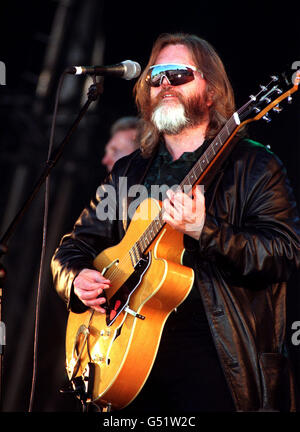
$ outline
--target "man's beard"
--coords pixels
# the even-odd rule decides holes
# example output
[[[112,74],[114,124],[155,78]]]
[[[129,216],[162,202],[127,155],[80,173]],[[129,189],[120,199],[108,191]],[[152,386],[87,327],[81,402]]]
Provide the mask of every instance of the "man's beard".
[[[186,127],[194,127],[202,123],[207,116],[207,106],[205,103],[205,97],[198,95],[186,100],[179,94],[173,91],[164,90],[157,97],[152,105],[152,109],[151,120],[160,133],[164,133],[168,135],[176,135],[183,131]],[[171,94],[175,94],[178,99],[174,105],[174,101],[165,103],[163,99],[163,94]]]

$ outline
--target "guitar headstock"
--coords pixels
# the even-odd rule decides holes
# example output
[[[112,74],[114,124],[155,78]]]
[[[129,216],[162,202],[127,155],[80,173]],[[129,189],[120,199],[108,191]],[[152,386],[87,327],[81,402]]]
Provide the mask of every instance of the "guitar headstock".
[[[279,114],[284,108],[279,104],[285,100],[289,105],[292,101],[292,94],[297,91],[300,81],[300,69],[294,73],[292,81],[289,79],[286,72],[280,74],[272,75],[268,84],[264,85],[260,85],[260,91],[255,95],[251,95],[249,101],[237,111],[240,118],[241,122],[246,123],[261,119],[261,118],[268,122],[272,120],[269,116],[269,111],[273,111]]]

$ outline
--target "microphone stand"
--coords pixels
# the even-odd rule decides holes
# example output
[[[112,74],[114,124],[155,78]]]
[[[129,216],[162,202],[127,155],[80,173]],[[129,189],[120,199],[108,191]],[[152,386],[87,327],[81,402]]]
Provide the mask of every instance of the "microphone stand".
[[[78,126],[88,109],[91,103],[97,100],[98,96],[103,93],[103,81],[97,82],[94,75],[93,77],[94,83],[88,88],[88,98],[87,100],[81,109],[77,117],[69,129],[64,139],[51,154],[42,173],[34,186],[32,191],[12,221],[4,234],[0,240],[0,403],[2,407],[3,399],[3,364],[5,340],[5,325],[2,321],[2,303],[4,282],[7,275],[6,270],[1,261],[3,257],[8,251],[8,242],[15,230],[18,224],[22,219],[34,198],[62,155],[65,146]]]

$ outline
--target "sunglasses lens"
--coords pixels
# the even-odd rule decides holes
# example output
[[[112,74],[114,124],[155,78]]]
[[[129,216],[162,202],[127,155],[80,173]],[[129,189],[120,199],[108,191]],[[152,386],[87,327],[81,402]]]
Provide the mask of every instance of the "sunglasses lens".
[[[182,65],[157,65],[150,68],[149,72],[146,78],[146,82],[151,86],[155,87],[159,87],[162,82],[164,77],[167,78],[171,85],[175,86],[184,84],[189,82],[194,79],[194,73],[192,69],[186,66]]]
[[[185,70],[169,71],[167,76],[171,84],[171,85],[175,86],[184,84],[189,82],[193,80],[194,78],[194,74],[192,70],[191,69],[189,70],[187,69]]]

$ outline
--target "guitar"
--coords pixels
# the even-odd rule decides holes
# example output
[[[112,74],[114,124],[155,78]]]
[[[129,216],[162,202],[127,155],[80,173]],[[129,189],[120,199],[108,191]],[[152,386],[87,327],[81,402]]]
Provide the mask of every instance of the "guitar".
[[[186,299],[193,285],[194,274],[192,269],[182,264],[184,252],[183,234],[173,229],[163,221],[161,203],[150,198],[142,202],[135,212],[128,229],[120,243],[101,252],[94,260],[94,265],[113,285],[106,292],[107,299],[106,315],[90,309],[80,314],[70,312],[68,320],[66,336],[66,368],[69,379],[78,397],[87,403],[93,402],[104,410],[120,409],[131,403],[145,384],[155,360],[165,322],[172,311]],[[298,71],[294,82],[290,83],[285,74],[271,76],[271,82],[261,88],[255,96],[251,96],[247,103],[234,113],[181,183],[180,187],[186,191],[188,185],[191,194],[196,185],[201,184],[207,185],[212,179],[213,174],[229,155],[235,144],[234,138],[238,131],[248,123],[262,119],[269,121],[269,112],[272,110],[278,113],[282,109],[278,104],[286,99],[289,103],[293,93],[298,90],[300,71]]]

